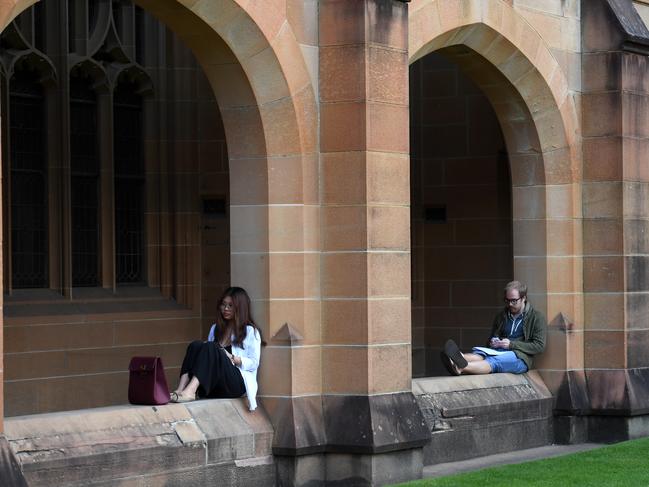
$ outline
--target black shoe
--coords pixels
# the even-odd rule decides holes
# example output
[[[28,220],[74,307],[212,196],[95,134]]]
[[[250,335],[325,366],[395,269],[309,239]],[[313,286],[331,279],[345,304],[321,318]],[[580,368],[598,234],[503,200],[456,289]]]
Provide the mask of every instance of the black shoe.
[[[468,364],[468,363],[462,354],[459,348],[455,342],[450,338],[446,343],[444,347],[444,353],[452,360],[455,365],[461,369],[465,368]]]
[[[446,354],[443,350],[440,353],[440,357],[443,364],[447,370],[451,375],[458,376],[460,375],[460,371],[456,365],[453,362]]]

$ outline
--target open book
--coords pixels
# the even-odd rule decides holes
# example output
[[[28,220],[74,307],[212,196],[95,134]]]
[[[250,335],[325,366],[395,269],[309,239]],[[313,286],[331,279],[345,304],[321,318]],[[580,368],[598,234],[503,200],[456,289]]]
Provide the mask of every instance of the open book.
[[[489,356],[495,356],[504,354],[508,352],[508,350],[497,350],[492,348],[484,347],[473,347],[471,352],[483,354]]]

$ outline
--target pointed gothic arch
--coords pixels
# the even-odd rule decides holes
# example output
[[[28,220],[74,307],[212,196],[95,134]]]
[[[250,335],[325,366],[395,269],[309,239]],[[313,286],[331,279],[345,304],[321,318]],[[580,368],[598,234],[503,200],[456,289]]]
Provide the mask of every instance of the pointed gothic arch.
[[[230,179],[230,219],[237,222],[230,230],[232,283],[246,287],[255,301],[255,308],[259,322],[267,326],[266,336],[271,337],[284,322],[278,317],[287,313],[299,321],[306,321],[314,315],[312,302],[306,302],[318,285],[319,262],[311,253],[314,240],[308,237],[317,233],[318,220],[312,216],[319,197],[312,180],[317,173],[316,140],[317,136],[317,108],[313,85],[298,43],[284,12],[279,8],[276,16],[269,16],[267,5],[229,0],[220,2],[200,1],[139,0],[134,2],[167,25],[192,50],[208,79],[220,108],[227,141]],[[5,26],[35,1],[11,1],[0,6],[0,25]],[[290,273],[270,271],[287,267],[305,269],[305,279],[293,279]],[[301,231],[287,244],[284,233],[288,220]],[[274,348],[271,343],[266,356],[287,353],[280,347]],[[270,384],[266,391],[271,394],[284,388]],[[86,54],[85,64],[92,63],[90,52]],[[288,378],[291,373],[288,369],[279,375]],[[108,72],[109,81],[115,73]]]
[[[581,265],[577,256],[580,252],[580,187],[577,180],[580,164],[577,112],[563,71],[540,35],[508,3],[501,0],[490,2],[443,0],[416,0],[411,3],[409,23],[409,43],[410,61],[414,62],[431,52],[439,51],[455,62],[479,86],[489,99],[498,117],[509,153],[512,184],[514,243],[514,277],[529,284],[533,300],[552,320],[561,313],[568,314],[576,323],[582,323],[583,309]],[[539,363],[546,379],[558,385],[562,374],[551,371],[583,366],[583,355],[571,354],[583,341],[582,334],[550,329],[549,346]]]

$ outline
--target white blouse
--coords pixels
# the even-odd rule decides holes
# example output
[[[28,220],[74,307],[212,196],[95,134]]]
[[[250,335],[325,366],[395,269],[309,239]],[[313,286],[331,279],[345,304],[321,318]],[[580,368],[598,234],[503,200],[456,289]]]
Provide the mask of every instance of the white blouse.
[[[261,337],[258,331],[252,325],[247,325],[246,331],[247,333],[241,348],[234,344],[235,335],[231,335],[232,349],[232,354],[241,358],[241,365],[237,366],[240,370],[244,381],[250,412],[257,408],[256,395],[258,389],[257,378],[257,371],[260,361]],[[207,340],[211,342],[215,341],[216,329],[216,322],[211,328]]]

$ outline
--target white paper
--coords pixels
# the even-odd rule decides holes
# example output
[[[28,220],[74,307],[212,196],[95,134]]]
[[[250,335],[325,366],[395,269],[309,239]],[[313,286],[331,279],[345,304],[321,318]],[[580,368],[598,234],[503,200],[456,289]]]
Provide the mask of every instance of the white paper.
[[[472,351],[474,352],[478,351],[483,353],[488,356],[495,356],[504,354],[508,352],[507,350],[497,350],[492,348],[484,347],[473,347]]]

